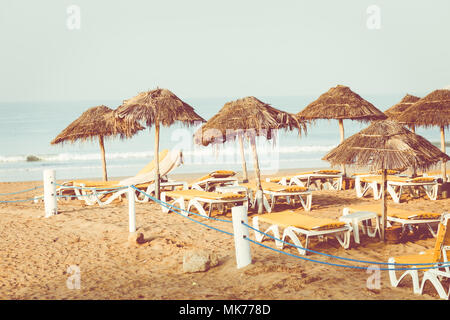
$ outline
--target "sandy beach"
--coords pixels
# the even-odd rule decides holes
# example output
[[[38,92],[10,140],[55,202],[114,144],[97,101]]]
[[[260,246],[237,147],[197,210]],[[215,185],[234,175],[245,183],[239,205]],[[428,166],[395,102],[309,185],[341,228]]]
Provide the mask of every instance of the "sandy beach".
[[[158,205],[152,203],[136,204],[138,231],[143,233],[146,241],[143,245],[128,245],[128,209],[126,200],[102,207],[84,205],[80,200],[59,201],[59,215],[44,219],[44,204],[31,202],[6,204],[0,204],[0,299],[7,299],[258,299],[297,299],[400,299],[439,299],[431,285],[424,295],[414,295],[410,279],[397,288],[390,287],[387,271],[381,271],[381,290],[368,290],[366,284],[369,274],[364,270],[335,267],[302,260],[251,244],[253,264],[241,269],[236,268],[233,237],[205,227],[175,213],[163,213]],[[397,244],[384,244],[375,239],[362,236],[361,245],[352,244],[350,250],[344,250],[334,239],[327,242],[312,241],[311,249],[347,258],[385,262],[392,256],[418,253],[433,247],[435,239],[425,234]],[[340,191],[314,191],[312,209],[309,213],[297,208],[303,214],[336,219],[342,215],[342,206],[381,203],[370,197],[356,198],[355,189]],[[193,273],[183,273],[183,254],[191,249],[202,249],[215,253],[219,258],[219,265],[205,272]],[[389,205],[414,210],[425,210],[442,213],[450,208],[450,199],[429,200],[424,198],[408,199],[400,204],[394,204],[389,198]],[[41,185],[40,181],[0,183],[0,193],[13,192]],[[67,288],[68,268],[71,264],[80,267],[81,285],[80,290]],[[225,222],[194,218],[213,227],[232,232],[232,225]],[[7,197],[8,200],[29,198],[39,193],[40,189],[26,193]],[[313,254],[307,258],[333,263],[346,263],[341,261]],[[173,175],[173,179],[192,181],[192,175]],[[231,220],[231,212],[224,214],[212,213],[214,217]],[[297,249],[285,247],[283,251],[293,254],[298,254]],[[273,240],[267,240],[263,244],[275,248]],[[276,207],[277,211],[288,207],[282,204]],[[249,212],[250,218],[257,213]]]

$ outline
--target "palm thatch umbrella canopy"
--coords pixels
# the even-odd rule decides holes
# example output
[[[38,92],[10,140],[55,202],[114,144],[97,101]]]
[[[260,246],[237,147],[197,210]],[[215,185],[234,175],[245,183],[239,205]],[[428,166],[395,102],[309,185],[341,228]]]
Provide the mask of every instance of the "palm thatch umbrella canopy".
[[[135,122],[127,124],[123,121],[116,121],[113,110],[106,106],[102,105],[100,106],[92,107],[86,111],[78,118],[66,127],[51,143],[53,145],[67,142],[71,142],[91,140],[98,137],[102,156],[103,174],[103,180],[107,182],[107,175],[104,142],[104,138],[119,135],[121,139],[128,137],[145,128]]]
[[[277,109],[252,96],[226,103],[219,112],[215,115],[198,130],[194,135],[194,139],[195,143],[206,146],[210,144],[224,143],[229,140],[235,140],[237,136],[241,142],[244,135],[248,138],[252,148],[254,164],[256,176],[257,188],[262,192],[258,159],[255,138],[257,136],[263,136],[268,140],[273,139],[272,130],[280,129],[291,130],[297,129],[300,135],[302,131],[306,133],[306,125],[304,121],[300,121],[292,114]],[[262,201],[258,201],[258,212],[262,213]],[[241,143],[241,154],[243,158],[243,165],[245,169],[245,159],[243,155],[243,144]]]
[[[397,119],[397,121],[410,125],[426,127],[431,127],[435,126],[440,127],[441,139],[441,151],[446,154],[445,137],[445,129],[448,129],[450,125],[450,90],[446,89],[440,89],[432,92],[412,105],[401,114]],[[442,176],[444,183],[446,180],[446,160],[442,158]]]
[[[375,120],[381,120],[386,119],[386,115],[369,102],[351,90],[348,86],[338,85],[336,87],[330,88],[327,92],[323,94],[316,100],[310,103],[307,107],[296,115],[301,119],[309,120],[326,119],[337,119],[339,123],[341,142],[345,140],[344,131],[343,120],[346,119],[354,120],[362,122],[369,122]],[[343,173],[345,174],[345,166],[342,166]]]
[[[388,109],[384,112],[387,117],[392,120],[396,120],[397,122],[398,117],[408,108],[412,106],[413,104],[419,100],[420,100],[420,97],[414,96],[415,95],[406,94],[401,101]],[[414,124],[409,124],[411,131],[415,132],[415,128]]]
[[[128,123],[132,123],[135,121],[146,124],[150,129],[154,124],[155,128],[155,162],[156,166],[155,171],[155,195],[159,200],[160,196],[159,152],[159,132],[160,124],[167,127],[170,126],[176,122],[180,122],[187,125],[192,125],[206,121],[193,110],[195,109],[183,101],[170,91],[166,89],[158,88],[150,91],[142,92],[132,98],[124,101],[122,105],[115,110],[116,118],[123,119]]]
[[[355,166],[368,167],[372,170],[382,170],[383,184],[383,225],[382,234],[383,240],[386,223],[386,170],[410,167],[414,167],[426,170],[438,162],[443,158],[448,159],[450,158],[427,140],[421,136],[417,135],[393,120],[386,120],[384,121],[377,121],[358,133],[353,135],[328,153],[323,159],[334,165],[339,164],[345,164]]]

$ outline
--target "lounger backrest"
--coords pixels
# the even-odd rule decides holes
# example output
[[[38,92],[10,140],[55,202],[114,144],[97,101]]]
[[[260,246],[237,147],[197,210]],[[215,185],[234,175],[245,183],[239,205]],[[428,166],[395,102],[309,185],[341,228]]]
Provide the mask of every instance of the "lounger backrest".
[[[163,150],[160,154],[159,168],[161,177],[166,175],[182,163],[182,155],[181,151],[177,150],[173,150],[169,152],[168,150]],[[133,177],[128,178],[119,182],[119,184],[124,186],[140,184],[149,182],[154,181],[155,175],[155,168],[152,169],[154,162],[149,164],[140,172],[145,171],[144,173],[141,173]]]
[[[136,174],[139,175],[144,174],[150,172],[155,169],[155,159],[154,159],[151,161],[143,168]],[[169,152],[169,150],[165,149],[166,150],[162,150],[159,154],[159,160],[160,162],[166,157]]]
[[[433,258],[434,262],[440,261],[442,258],[442,250],[444,246],[449,246],[450,244],[450,229],[448,226],[448,221],[450,218],[450,213],[445,213],[444,215],[443,213],[438,229],[434,250],[434,254]]]

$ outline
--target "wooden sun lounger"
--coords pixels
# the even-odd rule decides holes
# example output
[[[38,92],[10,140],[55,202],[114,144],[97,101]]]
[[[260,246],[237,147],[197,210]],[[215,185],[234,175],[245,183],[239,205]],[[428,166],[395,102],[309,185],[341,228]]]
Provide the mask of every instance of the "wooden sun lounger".
[[[430,233],[435,237],[436,233],[432,228],[438,225],[441,218],[442,214],[422,211],[413,211],[388,207],[387,212],[388,216],[387,217],[388,226],[391,226],[392,223],[399,223],[402,227],[402,232],[406,232],[406,228],[414,226],[422,225],[426,225]],[[343,207],[343,215],[358,212],[372,212],[376,213],[381,218],[381,207],[378,205],[360,205],[358,206]]]
[[[267,212],[271,212],[276,204],[276,200],[281,197],[286,198],[287,203],[289,204],[297,198],[302,206],[306,211],[310,211],[312,203],[312,193],[307,188],[299,186],[289,186],[281,185],[276,183],[268,182],[261,182],[261,186],[263,190],[263,196],[262,196],[264,208],[265,208]],[[258,198],[255,193],[258,192],[256,183],[245,183],[239,185],[246,187],[248,191],[247,192],[252,208],[254,208],[257,204]],[[269,195],[270,203],[267,199],[264,195]]]
[[[448,263],[448,252],[450,249],[450,229],[448,223],[450,217],[450,213],[443,214],[439,224],[438,232],[434,248],[420,254],[392,257],[387,261],[390,263],[389,268],[393,269],[398,268],[409,268],[407,267],[419,268],[434,267],[431,269],[421,269],[424,273],[422,283],[419,287],[419,270],[405,270],[398,278],[395,270],[389,270],[389,276],[392,287],[397,287],[402,280],[408,275],[411,276],[413,285],[413,292],[416,294],[422,294],[426,282],[429,281],[435,288],[442,299],[449,299],[449,295],[450,289],[445,290],[441,281],[441,279],[450,278],[450,267],[433,268],[439,266],[443,263]],[[405,265],[398,265],[400,264],[407,264]]]
[[[317,237],[322,238],[331,236],[337,239],[340,244],[346,249],[349,249],[350,241],[351,226],[343,222],[336,220],[312,217],[296,213],[292,211],[281,211],[283,212],[271,213],[257,216],[253,218],[253,228],[260,231],[260,222],[271,225],[263,233],[271,232],[276,239],[281,239],[281,241],[275,240],[276,247],[282,249],[284,245],[282,241],[287,242],[288,237],[297,247],[299,254],[304,255],[308,254],[307,250],[301,248],[307,249],[310,237]],[[255,230],[255,237],[257,242],[263,242],[265,235]],[[303,245],[297,235],[298,233],[306,237]],[[280,238],[280,228],[284,228],[282,238]]]
[[[226,205],[233,205],[238,204],[248,206],[248,199],[245,195],[233,193],[221,193],[201,191],[192,189],[180,190],[164,192],[161,193],[161,202],[167,203],[180,209],[180,213],[188,217],[188,213],[193,207],[197,210],[199,214],[207,217],[211,216],[213,205],[218,206],[220,211],[224,211]],[[175,211],[173,208],[161,205],[163,212]],[[208,212],[206,212],[204,206],[206,205],[210,206]],[[187,208],[185,202],[188,201]]]

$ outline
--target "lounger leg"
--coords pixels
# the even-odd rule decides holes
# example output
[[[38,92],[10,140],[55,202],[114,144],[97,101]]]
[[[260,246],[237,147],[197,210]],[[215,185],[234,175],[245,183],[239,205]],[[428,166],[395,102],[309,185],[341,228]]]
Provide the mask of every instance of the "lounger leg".
[[[191,211],[189,210],[193,207],[196,208],[199,214],[205,216],[205,217],[209,217],[209,216],[206,212],[203,207],[198,201],[198,200],[194,198],[195,199],[191,199],[188,204],[187,211]],[[210,212],[211,210],[211,205],[210,207]]]
[[[286,227],[283,234],[282,241],[286,241],[286,237],[289,237],[297,247],[298,252],[302,255],[306,255],[308,251],[300,248],[307,248],[309,240],[308,236],[307,238],[306,236],[305,246],[303,246],[301,242],[297,236],[295,232],[291,227]]]
[[[432,270],[427,270],[424,274],[422,282],[420,289],[420,294],[423,294],[424,284],[425,286],[426,281],[430,281],[436,290],[439,295],[441,299],[449,299],[450,293],[450,287],[448,292],[446,292],[442,284],[439,280],[437,276]]]
[[[390,282],[392,287],[397,287],[398,285],[405,276],[410,275],[412,279],[413,285],[413,291],[415,294],[419,294],[420,292],[419,278],[418,271],[416,270],[408,270],[403,273],[399,278],[397,278],[395,270],[389,270],[389,274]],[[389,269],[395,269],[396,267],[394,258],[389,258],[388,262],[392,264],[389,265]]]
[[[340,244],[344,249],[348,249],[350,246],[351,234],[351,230],[347,231],[346,231],[342,234],[336,234],[336,238]],[[341,238],[342,235],[342,240]]]
[[[303,200],[302,195],[298,195],[300,202],[305,210],[305,211],[309,211],[311,210],[312,200],[312,193],[308,194],[307,194],[306,198],[306,202]]]
[[[387,190],[390,195],[394,201],[396,203],[400,203],[400,199],[402,194],[402,186],[398,186],[396,187],[389,184],[387,186]],[[398,192],[396,191],[397,189],[398,191]]]

